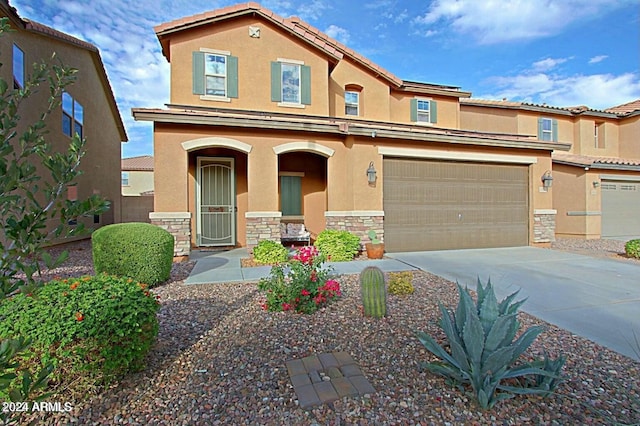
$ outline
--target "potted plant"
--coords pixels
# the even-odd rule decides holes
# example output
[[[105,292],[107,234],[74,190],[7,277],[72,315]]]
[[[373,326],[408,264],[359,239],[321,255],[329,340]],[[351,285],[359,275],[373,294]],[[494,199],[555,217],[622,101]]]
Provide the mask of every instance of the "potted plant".
[[[377,233],[373,230],[368,231],[368,235],[371,241],[370,243],[366,243],[365,246],[368,258],[373,259],[382,259],[384,254],[384,245],[377,237]]]

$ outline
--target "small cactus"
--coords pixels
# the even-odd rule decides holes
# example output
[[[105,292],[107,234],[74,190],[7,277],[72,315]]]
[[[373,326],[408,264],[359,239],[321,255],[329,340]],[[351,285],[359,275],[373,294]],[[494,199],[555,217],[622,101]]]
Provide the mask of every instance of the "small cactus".
[[[377,318],[383,318],[386,314],[386,298],[387,298],[384,274],[378,267],[370,266],[365,268],[364,268],[360,275],[361,292],[365,316],[369,316]]]

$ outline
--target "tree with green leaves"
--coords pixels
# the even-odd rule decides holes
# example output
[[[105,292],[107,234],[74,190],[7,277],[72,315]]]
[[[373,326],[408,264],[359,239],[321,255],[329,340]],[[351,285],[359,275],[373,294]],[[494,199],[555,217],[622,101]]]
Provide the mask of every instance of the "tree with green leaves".
[[[84,153],[86,141],[77,134],[72,137],[65,152],[57,152],[49,139],[46,124],[48,118],[54,110],[60,106],[62,93],[75,79],[76,70],[55,62],[55,54],[50,63],[43,61],[34,64],[31,75],[25,79],[23,87],[17,89],[0,78],[0,229],[0,301],[19,292],[30,293],[42,283],[38,280],[44,267],[50,269],[61,265],[69,254],[65,252],[54,260],[44,248],[56,239],[78,235],[86,230],[79,221],[71,227],[69,223],[79,217],[100,214],[108,209],[108,203],[96,195],[84,200],[69,201],[65,196],[67,188],[75,184],[81,173],[79,166]],[[36,388],[44,388],[51,366],[46,366],[37,374],[21,370],[16,360],[20,353],[28,350],[29,342],[19,338],[0,341],[0,395],[13,401],[25,401]],[[20,115],[24,108],[39,108],[33,102],[26,101],[40,90],[48,90],[47,102],[38,109],[40,117],[33,123],[24,123]],[[1,18],[0,23],[0,37],[11,30],[7,18]],[[10,389],[17,380],[19,387]]]

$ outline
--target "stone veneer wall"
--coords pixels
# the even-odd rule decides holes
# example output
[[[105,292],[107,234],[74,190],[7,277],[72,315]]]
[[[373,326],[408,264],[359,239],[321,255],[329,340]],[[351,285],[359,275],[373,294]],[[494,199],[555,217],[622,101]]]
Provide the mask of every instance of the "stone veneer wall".
[[[156,225],[170,232],[174,237],[174,256],[189,256],[191,249],[191,213],[187,212],[152,212],[148,214],[151,224]]]
[[[555,241],[556,218],[557,210],[534,210],[534,243],[548,243]]]
[[[326,229],[346,230],[356,235],[360,238],[362,247],[366,243],[371,242],[367,234],[369,230],[374,230],[381,241],[384,241],[384,211],[330,211],[325,213]]]
[[[246,242],[247,250],[250,251],[257,245],[259,241],[267,239],[270,240],[280,242],[280,234],[281,212],[248,212],[245,214],[246,222]]]

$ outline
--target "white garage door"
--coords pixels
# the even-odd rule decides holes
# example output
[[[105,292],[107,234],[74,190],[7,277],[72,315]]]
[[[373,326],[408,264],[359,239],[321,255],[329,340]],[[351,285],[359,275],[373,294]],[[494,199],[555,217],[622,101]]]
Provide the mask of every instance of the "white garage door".
[[[603,180],[601,185],[602,191],[602,238],[621,237],[636,237],[640,235],[640,181],[625,181]]]

